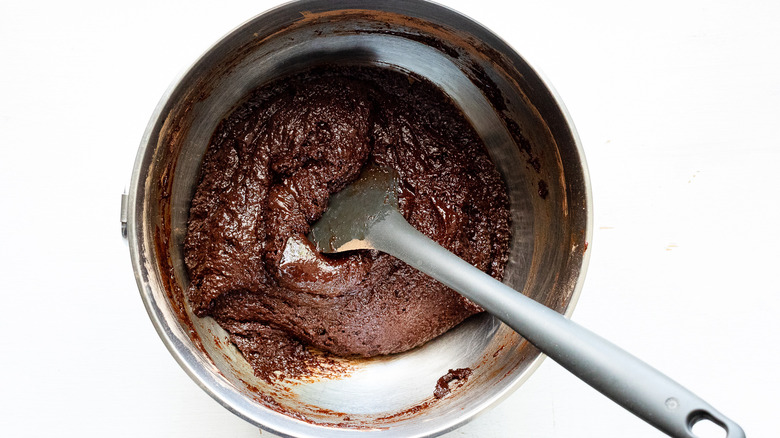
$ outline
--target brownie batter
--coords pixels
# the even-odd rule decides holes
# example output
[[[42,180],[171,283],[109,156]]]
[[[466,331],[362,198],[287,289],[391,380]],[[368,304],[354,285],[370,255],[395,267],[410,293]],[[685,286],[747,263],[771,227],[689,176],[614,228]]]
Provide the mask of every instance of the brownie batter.
[[[447,395],[451,392],[450,383],[454,381],[459,381],[462,383],[471,376],[472,372],[471,368],[461,368],[457,369],[450,369],[447,374],[438,379],[433,395],[435,399],[440,399]]]
[[[368,163],[394,168],[400,176],[399,208],[411,225],[473,265],[500,279],[508,257],[509,229],[508,200],[505,187],[480,138],[455,105],[434,85],[416,76],[373,67],[332,67],[313,70],[280,80],[256,90],[220,124],[213,135],[203,161],[200,180],[192,202],[185,245],[185,259],[192,283],[186,293],[197,316],[212,316],[225,329],[261,378],[299,376],[315,363],[309,346],[341,356],[370,356],[407,351],[441,334],[482,309],[443,285],[389,255],[373,251],[360,251],[339,255],[321,255],[305,237],[311,225],[326,211],[330,195],[348,186]]]

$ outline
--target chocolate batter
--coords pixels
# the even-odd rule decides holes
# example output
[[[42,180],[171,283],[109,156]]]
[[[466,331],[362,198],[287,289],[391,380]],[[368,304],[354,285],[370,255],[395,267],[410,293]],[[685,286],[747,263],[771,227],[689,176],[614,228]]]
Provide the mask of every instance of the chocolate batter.
[[[191,280],[187,295],[197,316],[213,316],[226,330],[260,377],[298,376],[315,362],[306,345],[338,355],[372,356],[407,351],[439,335],[481,309],[458,294],[393,257],[372,250],[334,256],[319,254],[304,235],[327,208],[329,196],[351,183],[368,163],[396,169],[400,178],[399,208],[410,224],[468,262],[500,279],[508,256],[509,220],[507,191],[480,138],[453,103],[434,85],[418,77],[385,69],[364,67],[329,67],[282,79],[256,90],[217,127],[204,158],[200,182],[192,202],[185,245],[185,258]]]
[[[456,381],[465,382],[471,375],[473,371],[469,368],[461,368],[457,369],[450,369],[447,374],[438,379],[433,395],[435,399],[440,399],[451,393],[450,382]]]

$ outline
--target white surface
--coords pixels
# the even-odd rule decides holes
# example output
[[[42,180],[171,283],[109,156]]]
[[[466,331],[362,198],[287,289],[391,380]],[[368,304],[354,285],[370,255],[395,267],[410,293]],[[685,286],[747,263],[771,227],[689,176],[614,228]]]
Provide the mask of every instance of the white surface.
[[[449,1],[445,2],[494,30],[547,75],[565,101],[579,131],[590,167],[595,201],[595,229],[590,268],[574,320],[609,338],[678,380],[742,425],[750,437],[776,436],[777,395],[780,391],[778,334],[780,219],[780,3],[773,1],[731,1],[645,2],[563,1],[528,2],[512,7],[497,1]],[[160,342],[138,296],[127,249],[119,234],[119,194],[127,186],[138,142],[155,105],[170,82],[216,40],[244,20],[274,5],[275,1],[101,2],[0,2],[0,283],[3,294],[0,322],[0,436],[257,437],[260,431],[218,406],[184,374]],[[659,432],[619,408],[548,360],[524,386],[500,405],[447,437],[658,437]]]

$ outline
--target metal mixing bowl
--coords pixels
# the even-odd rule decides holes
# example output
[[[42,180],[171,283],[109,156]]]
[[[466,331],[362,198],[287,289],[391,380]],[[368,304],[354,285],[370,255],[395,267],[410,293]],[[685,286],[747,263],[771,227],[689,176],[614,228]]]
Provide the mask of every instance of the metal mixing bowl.
[[[485,142],[509,189],[513,235],[505,283],[567,316],[571,313],[584,276],[591,233],[591,196],[584,158],[573,126],[563,106],[551,87],[508,45],[484,27],[448,8],[421,1],[347,1],[315,0],[286,4],[256,17],[234,30],[209,50],[166,92],[151,119],[138,152],[126,205],[126,225],[132,261],[141,295],[154,325],[174,357],[197,384],[228,409],[257,426],[283,435],[321,437],[349,435],[374,436],[433,436],[454,429],[516,389],[537,367],[544,357],[518,335],[489,315],[477,315],[432,342],[406,353],[370,359],[340,359],[330,373],[301,381],[269,383],[255,377],[224,331],[209,318],[195,318],[182,292],[188,284],[182,247],[190,205],[205,148],[218,122],[251,90],[275,78],[322,64],[376,65],[416,73],[438,85],[460,107]],[[450,369],[471,367],[473,375],[446,397],[435,401],[432,394],[438,379]]]

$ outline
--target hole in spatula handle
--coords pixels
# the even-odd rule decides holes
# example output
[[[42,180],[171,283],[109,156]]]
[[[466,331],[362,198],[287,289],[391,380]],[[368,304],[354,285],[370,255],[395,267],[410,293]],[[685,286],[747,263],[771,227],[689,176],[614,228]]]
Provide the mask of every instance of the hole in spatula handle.
[[[691,416],[690,424],[693,435],[698,438],[727,438],[728,432],[724,426],[706,412],[697,412]]]

